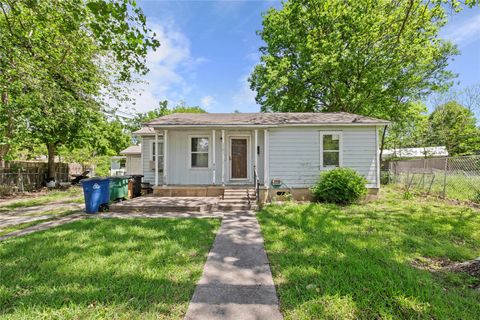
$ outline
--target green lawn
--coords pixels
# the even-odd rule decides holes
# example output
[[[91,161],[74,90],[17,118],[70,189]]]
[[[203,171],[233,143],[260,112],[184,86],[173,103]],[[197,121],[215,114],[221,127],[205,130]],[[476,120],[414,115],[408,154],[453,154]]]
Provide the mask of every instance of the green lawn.
[[[3,205],[0,202],[0,210],[13,209],[18,208],[35,206],[47,204],[51,202],[57,201],[61,202],[63,201],[71,203],[73,202],[78,203],[83,203],[83,190],[79,187],[73,187],[66,190],[54,190],[42,195],[33,198],[27,199],[20,199],[17,201]]]
[[[6,241],[0,243],[0,318],[6,319],[178,319],[184,316],[196,284],[201,275],[206,256],[212,244],[220,221],[213,219],[87,219],[45,231]]]
[[[480,292],[470,288],[479,284],[480,279],[464,274],[447,272],[435,267],[442,262],[470,260],[480,256],[480,211],[465,207],[449,205],[437,200],[419,199],[403,200],[403,192],[390,188],[384,188],[380,199],[367,204],[344,207],[322,204],[292,204],[268,206],[258,214],[283,313],[286,319],[480,319]],[[425,269],[438,270],[433,272]]]

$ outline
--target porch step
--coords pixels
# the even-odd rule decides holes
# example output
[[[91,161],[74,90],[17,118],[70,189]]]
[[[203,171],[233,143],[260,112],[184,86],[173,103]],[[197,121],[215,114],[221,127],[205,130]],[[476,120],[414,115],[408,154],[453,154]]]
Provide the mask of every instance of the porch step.
[[[218,204],[218,209],[226,211],[241,210],[253,210],[257,209],[255,202],[255,193],[253,189],[249,188],[241,188],[228,188],[224,190],[224,195],[222,200]]]
[[[219,203],[218,206],[218,210],[228,211],[239,210],[255,210],[258,208],[257,205],[251,204],[233,204],[223,203]]]
[[[255,197],[251,195],[250,196],[248,195],[224,195],[223,199],[226,200],[244,200],[246,201],[251,200],[255,200]]]

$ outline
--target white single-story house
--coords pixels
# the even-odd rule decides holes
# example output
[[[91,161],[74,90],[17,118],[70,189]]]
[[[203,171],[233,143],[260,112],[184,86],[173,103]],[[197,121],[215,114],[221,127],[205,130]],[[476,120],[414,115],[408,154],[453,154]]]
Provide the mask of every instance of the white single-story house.
[[[276,192],[290,191],[296,199],[309,198],[310,194],[309,189],[318,179],[320,172],[337,167],[349,167],[355,169],[369,181],[367,187],[374,192],[380,187],[379,130],[389,123],[388,121],[347,113],[337,113],[245,113],[217,114],[213,113],[197,114],[180,113],[164,116],[144,124],[142,128],[134,133],[141,141],[141,160],[145,182],[150,182],[154,187],[154,194],[163,195],[213,196],[220,195],[228,187],[254,186],[258,181],[261,199],[267,200]]]

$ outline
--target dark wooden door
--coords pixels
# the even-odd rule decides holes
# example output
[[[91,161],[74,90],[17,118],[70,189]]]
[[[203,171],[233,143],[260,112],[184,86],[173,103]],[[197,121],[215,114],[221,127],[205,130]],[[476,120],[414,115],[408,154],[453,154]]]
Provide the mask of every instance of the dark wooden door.
[[[231,175],[232,179],[247,179],[247,139],[237,138],[231,138]]]

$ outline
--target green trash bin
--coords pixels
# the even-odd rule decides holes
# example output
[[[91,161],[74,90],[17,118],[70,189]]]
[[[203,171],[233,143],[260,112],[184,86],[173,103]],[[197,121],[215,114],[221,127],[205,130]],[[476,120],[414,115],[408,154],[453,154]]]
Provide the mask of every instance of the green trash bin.
[[[117,176],[113,177],[110,177],[110,200],[111,202],[120,200],[124,200],[128,198],[128,184],[130,177],[131,176]]]

